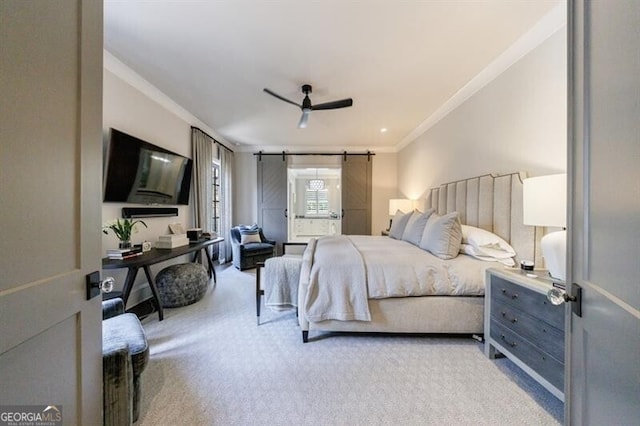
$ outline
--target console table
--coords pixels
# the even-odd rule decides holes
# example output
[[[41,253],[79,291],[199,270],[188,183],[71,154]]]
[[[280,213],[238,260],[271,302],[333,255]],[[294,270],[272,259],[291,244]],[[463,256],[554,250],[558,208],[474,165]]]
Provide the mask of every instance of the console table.
[[[122,260],[106,258],[102,258],[102,269],[127,269],[127,275],[123,286],[122,297],[125,307],[134,284],[135,279],[140,268],[144,270],[147,280],[153,296],[153,303],[155,304],[159,317],[159,321],[163,321],[163,311],[158,294],[157,288],[149,267],[155,264],[190,253],[194,253],[193,260],[195,263],[200,257],[203,250],[208,263],[209,278],[213,277],[216,284],[216,276],[213,261],[207,247],[217,244],[225,240],[221,237],[213,239],[200,241],[172,249],[163,249],[153,248],[149,251],[135,257]]]

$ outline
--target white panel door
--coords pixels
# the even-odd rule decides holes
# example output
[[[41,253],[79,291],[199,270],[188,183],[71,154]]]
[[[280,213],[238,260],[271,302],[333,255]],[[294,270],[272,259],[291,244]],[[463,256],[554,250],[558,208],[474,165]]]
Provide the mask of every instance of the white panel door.
[[[635,0],[597,1],[576,0],[569,3],[569,105],[570,109],[569,164],[569,269],[568,280],[582,287],[581,315],[571,311],[578,303],[568,304],[566,410],[566,423],[574,425],[640,425],[640,263],[638,259],[640,251],[640,2]]]
[[[102,1],[72,0],[28,1],[4,0],[0,3],[0,183],[0,405],[53,405],[61,409],[63,424],[97,425],[102,423],[101,313],[100,296],[87,301],[85,279],[88,273],[100,270],[102,98]]]

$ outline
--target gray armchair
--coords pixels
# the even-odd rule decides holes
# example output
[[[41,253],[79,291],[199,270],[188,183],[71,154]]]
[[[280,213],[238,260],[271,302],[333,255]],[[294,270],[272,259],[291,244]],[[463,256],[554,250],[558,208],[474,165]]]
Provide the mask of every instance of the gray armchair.
[[[256,267],[258,262],[264,262],[266,259],[275,256],[275,251],[276,241],[267,239],[264,235],[262,229],[254,225],[254,227],[246,227],[238,226],[231,228],[230,233],[232,246],[233,264],[237,269],[243,270]],[[243,228],[248,229],[254,229],[258,231],[259,241],[242,243],[242,238],[241,231]]]
[[[144,330],[137,316],[131,313],[124,313],[124,304],[122,299],[116,298],[103,301],[102,343],[103,359],[103,383],[104,425],[129,425],[138,420],[141,395],[141,374],[147,365],[149,357],[149,348]]]

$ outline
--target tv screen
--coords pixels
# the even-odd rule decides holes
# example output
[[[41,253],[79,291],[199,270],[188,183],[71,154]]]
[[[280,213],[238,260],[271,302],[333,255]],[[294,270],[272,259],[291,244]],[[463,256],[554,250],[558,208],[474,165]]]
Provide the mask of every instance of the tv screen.
[[[107,151],[103,194],[105,202],[115,202],[145,204],[177,204],[188,205],[191,180],[192,160],[122,132],[115,129],[110,129],[109,144]]]

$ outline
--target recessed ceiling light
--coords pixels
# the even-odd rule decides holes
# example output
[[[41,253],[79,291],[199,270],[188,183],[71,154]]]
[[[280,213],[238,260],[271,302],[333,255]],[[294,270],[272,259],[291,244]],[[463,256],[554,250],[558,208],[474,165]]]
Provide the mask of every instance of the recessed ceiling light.
[[[387,128],[382,128],[381,127],[380,132],[383,133],[387,132]]]

